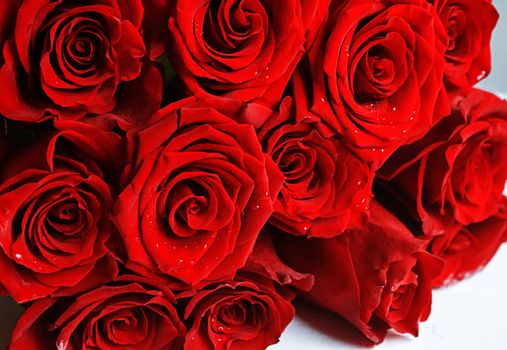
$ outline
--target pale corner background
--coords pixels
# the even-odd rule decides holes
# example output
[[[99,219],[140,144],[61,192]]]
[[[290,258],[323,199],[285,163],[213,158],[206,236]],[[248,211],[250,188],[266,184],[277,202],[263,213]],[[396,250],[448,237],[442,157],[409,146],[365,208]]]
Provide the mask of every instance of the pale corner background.
[[[429,321],[422,325],[419,339],[389,333],[384,343],[374,350],[502,350],[506,349],[507,323],[507,247],[504,246],[485,270],[460,284],[435,292],[432,314]],[[324,311],[314,309],[306,305],[298,305],[298,315],[283,335],[280,343],[269,348],[269,350],[337,350],[368,349],[369,345],[363,341],[361,336],[342,321]],[[507,99],[507,0],[493,0],[495,5],[502,16],[493,35],[493,69],[491,75],[478,86],[484,89],[498,93]],[[7,340],[21,309],[6,298],[0,297],[0,350],[6,350]]]

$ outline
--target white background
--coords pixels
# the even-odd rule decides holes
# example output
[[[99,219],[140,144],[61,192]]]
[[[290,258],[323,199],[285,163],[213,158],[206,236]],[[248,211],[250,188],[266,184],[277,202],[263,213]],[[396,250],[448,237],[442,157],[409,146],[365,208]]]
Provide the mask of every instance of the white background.
[[[507,246],[504,246],[486,269],[457,285],[443,289],[434,291],[433,311],[429,321],[422,324],[419,339],[410,337],[389,333],[384,344],[374,348],[380,350],[450,350],[454,349],[477,350],[502,350],[507,348]],[[298,315],[283,335],[280,343],[269,348],[269,350],[305,350],[309,349],[332,350],[365,349],[371,345],[364,341],[362,336],[345,322],[323,310],[319,310],[308,305],[298,304]],[[500,0],[494,2],[502,16],[493,37],[493,72],[480,86],[485,89],[501,93],[507,98],[507,2]],[[6,298],[0,298],[0,350],[6,349],[7,338],[21,309]]]

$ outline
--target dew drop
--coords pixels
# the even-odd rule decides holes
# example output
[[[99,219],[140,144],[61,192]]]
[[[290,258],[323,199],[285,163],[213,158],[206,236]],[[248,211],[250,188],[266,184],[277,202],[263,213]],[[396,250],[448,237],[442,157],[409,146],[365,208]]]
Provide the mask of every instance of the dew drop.
[[[19,260],[22,258],[22,255],[18,253],[16,255],[15,253],[15,257],[18,261]]]

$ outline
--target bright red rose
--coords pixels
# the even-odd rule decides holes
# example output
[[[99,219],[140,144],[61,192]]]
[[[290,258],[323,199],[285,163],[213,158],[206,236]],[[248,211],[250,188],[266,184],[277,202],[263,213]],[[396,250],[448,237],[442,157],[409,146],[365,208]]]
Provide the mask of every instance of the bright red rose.
[[[186,336],[184,350],[244,350],[264,350],[267,346],[277,343],[282,332],[294,317],[295,311],[290,301],[293,297],[292,293],[285,294],[283,289],[277,290],[272,282],[253,274],[249,274],[232,281],[228,281],[215,285],[211,285],[195,293],[188,302],[185,309],[185,318],[191,325]]]
[[[116,258],[110,253],[109,244],[113,230],[109,212],[113,202],[113,190],[106,181],[112,182],[109,173],[116,171],[113,164],[122,164],[121,138],[112,132],[100,131],[94,127],[74,122],[65,123],[67,130],[56,132],[28,147],[10,155],[0,174],[0,271],[0,282],[12,297],[21,303],[48,296],[67,295],[106,283],[117,274]]]
[[[292,73],[303,53],[305,44],[310,45],[321,22],[325,17],[329,0],[308,1],[304,0],[244,0],[240,1],[226,0],[215,1],[205,0],[192,1],[177,0],[173,6],[169,24],[172,40],[168,53],[177,71],[191,93],[200,97],[219,96],[248,101],[258,98],[264,98],[272,104],[277,104]]]
[[[452,114],[437,125],[421,140],[396,152],[381,171],[381,176],[390,180],[397,190],[405,193],[417,206],[417,213],[423,225],[423,232],[429,236],[435,236],[459,226],[477,223],[485,220],[498,211],[507,175],[507,102],[489,93],[474,89],[467,97],[458,99],[455,103]]]
[[[434,281],[434,286],[441,286],[446,285],[454,281],[459,281],[465,278],[484,267],[488,263],[498,250],[499,247],[507,238],[507,200],[504,196],[503,202],[498,213],[482,222],[469,225],[448,230],[442,234],[433,238],[429,247],[429,251],[445,260],[445,267],[438,279]]]
[[[152,126],[138,133],[131,133],[136,152],[132,161],[135,174],[117,201],[115,221],[123,237],[131,263],[136,263],[191,285],[204,281],[212,281],[233,276],[236,271],[244,265],[262,228],[272,213],[274,200],[278,194],[283,179],[273,163],[262,151],[252,126],[239,124],[210,107],[185,106],[178,109],[170,106],[160,112],[160,120]]]
[[[371,189],[373,173],[365,163],[343,144],[337,133],[322,123],[320,119],[297,104],[297,98],[293,105],[290,98],[286,98],[281,104],[279,112],[273,114],[257,132],[264,150],[273,160],[285,177],[284,183],[275,205],[275,211],[271,220],[272,224],[289,233],[314,237],[329,238],[342,233],[347,227],[360,225],[361,219],[367,211],[369,202],[372,196]]]
[[[45,299],[33,303],[19,320],[13,334],[9,349],[14,350],[50,350],[54,349],[63,350],[81,349],[85,350],[98,349],[149,350],[180,350],[186,330],[178,315],[174,305],[175,301],[174,296],[168,292],[144,283],[144,279],[133,277],[123,278],[121,282],[114,282],[80,295],[75,298]]]
[[[378,343],[382,342],[388,328],[392,327],[396,332],[418,335],[418,323],[427,319],[431,309],[432,282],[442,269],[442,261],[425,251],[426,242],[413,237],[412,233],[391,214],[376,202],[372,202],[370,222],[361,229],[351,231],[330,240],[320,239],[308,239],[284,235],[274,236],[281,259],[297,270],[314,275],[316,284],[310,292],[302,293],[303,297],[343,317],[356,327],[373,342]]]
[[[9,118],[33,122],[42,120],[53,114],[63,118],[79,118],[88,113],[101,114],[116,109],[125,114],[142,114],[158,108],[162,94],[161,76],[156,69],[150,66],[143,67],[141,61],[146,52],[141,32],[143,9],[142,0],[99,0],[91,4],[87,1],[53,0],[28,0],[20,2],[8,0],[0,9],[1,32],[0,51],[0,84],[3,90],[0,105],[0,112]],[[143,106],[128,106],[134,93],[133,88],[137,92],[146,89],[146,93],[136,96],[136,100],[143,99]]]
[[[448,99],[443,83],[447,35],[432,6],[422,0],[368,0],[350,1],[335,4],[325,28],[321,30],[313,47],[308,54],[308,62],[304,61],[298,73],[306,83],[306,90],[312,111],[343,136],[346,142],[366,160],[371,161],[375,169],[400,145],[412,142],[426,133],[438,120],[449,112]]]
[[[498,14],[490,0],[430,0],[434,5],[439,16],[448,33],[448,40],[446,54],[446,63],[445,77],[450,89],[470,88],[488,75],[491,69],[491,54],[490,45],[491,35],[498,19]]]

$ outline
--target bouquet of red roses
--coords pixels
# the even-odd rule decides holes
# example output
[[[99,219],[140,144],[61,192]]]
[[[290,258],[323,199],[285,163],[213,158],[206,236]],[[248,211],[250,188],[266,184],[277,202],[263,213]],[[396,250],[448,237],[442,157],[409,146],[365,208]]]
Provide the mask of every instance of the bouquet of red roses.
[[[27,308],[12,334],[10,350],[77,349],[261,350],[274,343],[296,313],[292,304],[296,295],[339,314],[374,343],[382,342],[388,329],[418,335],[418,324],[430,315],[432,288],[458,281],[484,266],[507,238],[507,200],[502,194],[507,175],[507,101],[472,87],[490,72],[490,35],[499,17],[490,0],[1,0],[0,7],[0,292]]]

